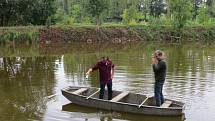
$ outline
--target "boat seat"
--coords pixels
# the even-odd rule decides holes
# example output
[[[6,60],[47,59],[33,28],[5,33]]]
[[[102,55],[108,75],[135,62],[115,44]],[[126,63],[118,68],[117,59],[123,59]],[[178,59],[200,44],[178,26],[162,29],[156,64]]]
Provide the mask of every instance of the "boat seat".
[[[88,88],[81,88],[77,90],[71,93],[76,94],[77,94],[77,95],[82,93],[88,90]]]
[[[112,102],[117,102],[124,98],[125,97],[129,94],[128,92],[125,92],[121,93],[113,98],[111,101]]]
[[[161,108],[168,108],[172,103],[172,101],[165,101],[161,106]]]

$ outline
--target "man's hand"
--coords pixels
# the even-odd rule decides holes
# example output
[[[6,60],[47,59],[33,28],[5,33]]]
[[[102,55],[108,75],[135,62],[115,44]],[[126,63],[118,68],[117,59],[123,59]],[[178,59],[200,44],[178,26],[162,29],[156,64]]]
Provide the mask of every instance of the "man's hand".
[[[89,79],[89,75],[92,71],[92,68],[90,68],[86,73],[85,79],[86,77],[87,81]]]
[[[114,73],[115,69],[115,67],[112,67],[111,72],[111,80],[113,80]]]
[[[92,72],[92,68],[90,68],[86,73],[86,75],[88,75]]]
[[[157,59],[154,57],[153,57],[151,62],[152,64],[156,64],[157,63]]]

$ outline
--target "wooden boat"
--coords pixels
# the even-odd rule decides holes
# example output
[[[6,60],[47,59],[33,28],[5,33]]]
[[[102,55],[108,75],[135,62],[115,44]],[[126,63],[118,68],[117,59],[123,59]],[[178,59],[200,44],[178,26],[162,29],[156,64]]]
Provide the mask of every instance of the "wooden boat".
[[[184,107],[184,103],[168,99],[165,99],[165,102],[159,107],[155,106],[155,104],[154,97],[148,97],[145,95],[119,91],[113,91],[113,96],[112,100],[107,100],[107,90],[105,90],[105,92],[104,99],[99,99],[99,88],[81,87],[70,86],[63,89],[62,90],[62,94],[69,100],[73,103],[76,104],[84,106],[102,109],[114,111],[126,112],[130,113],[141,114],[151,115],[170,116],[178,116],[183,115]]]

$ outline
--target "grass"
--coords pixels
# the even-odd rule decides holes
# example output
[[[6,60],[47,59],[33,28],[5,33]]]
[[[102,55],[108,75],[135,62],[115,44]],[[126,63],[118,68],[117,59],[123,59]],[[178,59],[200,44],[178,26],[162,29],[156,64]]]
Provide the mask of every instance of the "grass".
[[[15,26],[11,27],[0,27],[0,35],[7,33],[23,32],[30,32],[28,31],[35,32],[39,32],[37,31],[43,27],[44,26]]]
[[[19,26],[15,27],[0,27],[0,44],[13,43],[17,44],[18,43],[29,43],[27,44],[37,43],[39,39],[39,29],[43,28],[41,27],[43,26]]]
[[[126,25],[122,23],[112,23],[108,22],[110,23],[104,23],[99,27],[102,28],[113,28],[111,29],[118,28],[126,28],[132,29],[139,34],[142,38],[147,38],[143,40],[147,40],[151,41],[155,40],[159,40],[163,37],[169,32],[171,32],[175,30],[169,25],[162,25],[161,23],[157,24],[149,24],[145,22],[138,23],[127,25]],[[39,39],[39,30],[45,27],[46,26],[15,26],[13,27],[0,27],[0,43],[8,43],[12,42],[19,43],[38,43]],[[184,38],[182,39],[188,39],[193,41],[212,42],[215,40],[214,38],[215,30],[215,22],[211,22],[206,24],[200,24],[197,22],[190,21],[184,28],[183,31]],[[74,23],[71,25],[53,25],[50,27],[66,29],[75,28],[91,28],[93,29],[97,27],[95,24],[91,23]]]

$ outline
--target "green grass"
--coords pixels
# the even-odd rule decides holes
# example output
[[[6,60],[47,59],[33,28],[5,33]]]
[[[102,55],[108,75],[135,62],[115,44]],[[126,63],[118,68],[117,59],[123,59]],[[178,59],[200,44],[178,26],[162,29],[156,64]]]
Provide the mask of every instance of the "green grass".
[[[12,27],[0,27],[0,36],[2,34],[9,33],[24,32],[30,32],[28,31],[33,32],[39,32],[37,31],[43,27],[44,26],[14,26]]]
[[[3,44],[10,43],[12,42],[17,44],[18,43],[29,43],[27,44],[37,43],[39,39],[39,29],[43,28],[41,27],[43,26],[19,26],[15,27],[0,27],[0,41],[1,45],[3,42]]]
[[[101,30],[103,28],[119,29],[120,28],[131,29],[136,32],[137,32],[140,37],[145,38],[144,40],[151,41],[158,40],[165,36],[168,32],[172,32],[175,30],[170,25],[154,24],[148,24],[144,22],[140,23],[136,23],[131,25],[126,25],[122,23],[112,23],[108,22],[110,23],[104,23],[100,26]],[[39,39],[39,30],[45,27],[46,26],[16,26],[12,27],[0,27],[0,43],[11,43],[9,42],[21,43],[26,42],[31,44],[32,43],[38,43]],[[190,21],[183,29],[182,32],[183,35],[185,40],[188,39],[192,41],[212,42],[215,41],[214,36],[215,38],[215,22],[211,22],[206,24],[200,24],[197,22]],[[50,27],[57,28],[66,29],[75,28],[79,29],[80,28],[89,28],[93,29],[97,27],[95,24],[89,23],[84,23],[86,24],[80,23],[75,23],[72,25],[53,25]]]

